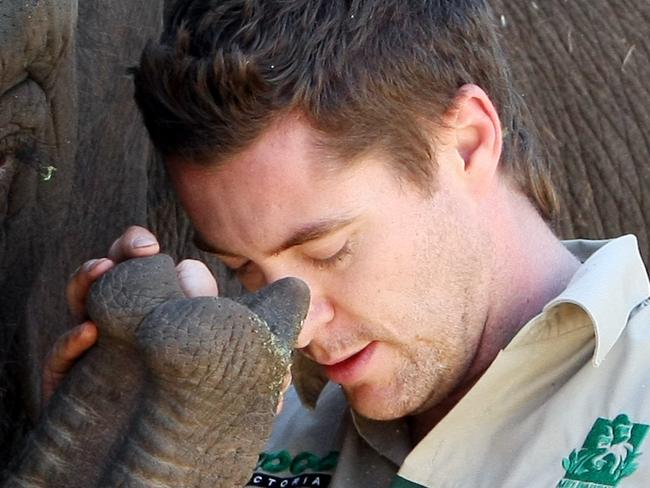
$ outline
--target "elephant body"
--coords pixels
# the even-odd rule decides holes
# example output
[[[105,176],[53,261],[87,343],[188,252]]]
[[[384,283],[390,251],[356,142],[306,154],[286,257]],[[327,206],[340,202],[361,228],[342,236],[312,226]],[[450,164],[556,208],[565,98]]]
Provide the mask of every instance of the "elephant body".
[[[108,5],[70,0],[30,0],[22,2],[0,2],[0,252],[2,291],[0,309],[0,465],[6,466],[39,416],[41,371],[44,359],[54,340],[72,325],[62,291],[69,276],[83,260],[103,255],[114,238],[129,224],[147,225],[158,236],[163,250],[177,259],[196,256],[209,264],[226,296],[237,296],[242,288],[223,267],[193,246],[190,227],[170,188],[163,165],[149,144],[132,99],[132,85],[126,70],[135,63],[145,42],[159,33],[169,1],[114,0]],[[491,1],[516,86],[529,106],[544,149],[548,152],[562,208],[554,225],[561,237],[602,238],[629,232],[637,234],[646,263],[650,255],[648,228],[650,201],[644,191],[650,181],[650,143],[646,133],[650,123],[647,80],[650,76],[650,3],[645,0],[548,0],[536,2]],[[116,423],[127,421],[128,413],[113,413]]]
[[[514,81],[530,110],[544,150],[551,163],[553,181],[559,195],[560,211],[554,227],[562,238],[606,238],[628,233],[637,234],[645,263],[650,257],[650,214],[647,188],[650,184],[648,129],[650,125],[650,86],[647,82],[650,71],[650,3],[643,0],[598,0],[518,2],[491,0],[495,15],[501,26],[503,45],[511,64]]]

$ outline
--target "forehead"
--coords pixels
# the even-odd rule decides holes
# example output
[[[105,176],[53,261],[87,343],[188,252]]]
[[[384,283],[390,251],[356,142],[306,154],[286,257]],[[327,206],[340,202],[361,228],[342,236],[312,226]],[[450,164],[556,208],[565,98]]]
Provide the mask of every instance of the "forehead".
[[[274,124],[248,148],[215,167],[178,163],[170,163],[170,172],[182,202],[196,228],[204,239],[239,248],[251,242],[270,242],[280,240],[285,229],[312,221],[348,215],[363,204],[364,196],[359,184],[366,178],[360,173],[367,163],[345,163],[337,161],[323,150],[313,130],[296,116]]]
[[[291,116],[284,118],[276,119],[248,148],[226,159],[213,170],[221,177],[234,179],[245,175],[253,177],[271,178],[276,175],[283,176],[293,175],[318,178],[322,178],[334,170],[342,168],[342,163],[337,160],[335,165],[333,156],[324,149],[316,132],[300,116]]]

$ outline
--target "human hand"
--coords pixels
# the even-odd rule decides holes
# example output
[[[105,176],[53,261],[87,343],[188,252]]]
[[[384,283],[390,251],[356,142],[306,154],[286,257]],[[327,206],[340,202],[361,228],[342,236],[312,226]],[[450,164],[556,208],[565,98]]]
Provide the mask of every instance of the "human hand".
[[[85,304],[88,293],[92,284],[101,276],[118,263],[133,258],[150,256],[159,253],[159,245],[154,235],[146,229],[138,226],[131,226],[110,246],[107,257],[89,260],[83,264],[74,272],[69,281],[66,290],[66,295],[69,308],[74,319],[80,322],[87,319]]]
[[[89,260],[79,267],[71,277],[66,288],[66,295],[69,308],[74,319],[81,323],[57,339],[46,359],[43,372],[41,394],[41,403],[44,407],[75,363],[97,340],[98,332],[96,325],[87,319],[86,306],[86,298],[92,285],[95,281],[118,263],[129,259],[154,255],[159,252],[160,247],[154,235],[146,229],[138,226],[130,226],[110,247],[107,257]],[[218,296],[218,287],[211,273],[203,263],[193,260],[184,260],[175,267],[182,290],[187,297],[210,296]]]

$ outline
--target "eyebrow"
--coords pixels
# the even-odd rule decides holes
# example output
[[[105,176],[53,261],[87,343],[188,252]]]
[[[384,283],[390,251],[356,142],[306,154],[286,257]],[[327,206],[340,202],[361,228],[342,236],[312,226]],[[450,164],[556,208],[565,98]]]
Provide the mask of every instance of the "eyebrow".
[[[290,248],[301,245],[308,242],[316,240],[345,227],[354,221],[354,217],[347,216],[320,220],[304,225],[299,228],[294,232],[277,247],[265,253],[270,256],[275,255]],[[193,241],[197,248],[223,257],[238,258],[241,256],[232,252],[209,244],[195,231]]]

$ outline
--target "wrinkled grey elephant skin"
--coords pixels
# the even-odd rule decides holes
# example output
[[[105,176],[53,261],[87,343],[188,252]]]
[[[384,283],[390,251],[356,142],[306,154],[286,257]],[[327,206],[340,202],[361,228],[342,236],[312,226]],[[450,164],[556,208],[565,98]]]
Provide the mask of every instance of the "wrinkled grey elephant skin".
[[[44,359],[55,340],[74,323],[68,315],[63,290],[70,274],[82,261],[104,255],[115,238],[130,224],[143,224],[155,232],[164,251],[179,260],[196,256],[209,263],[210,257],[193,247],[190,226],[168,185],[163,166],[149,144],[132,99],[132,82],[125,74],[136,62],[148,38],[157,38],[172,0],[112,0],[108,2],[78,2],[74,0],[0,0],[0,291],[0,468],[16,457],[18,446],[39,416],[40,385]],[[650,130],[650,62],[650,2],[646,0],[556,0],[530,1],[490,0],[498,22],[502,43],[511,62],[513,79],[530,108],[548,153],[563,206],[556,227],[562,237],[602,238],[628,232],[637,233],[645,261],[650,264]],[[226,269],[213,261],[212,268],[225,295],[236,296],[241,286]],[[121,426],[127,414],[110,404],[115,426]],[[133,388],[119,393],[125,400]]]
[[[179,288],[172,259],[163,255],[123,262],[93,285],[87,306],[91,317],[101,329],[98,344],[82,360],[50,403],[6,486],[15,487],[165,486],[232,487],[244,485],[270,432],[282,385],[289,367],[292,347],[308,308],[309,291],[298,279],[287,278],[236,302],[225,298],[207,297],[187,299]]]

